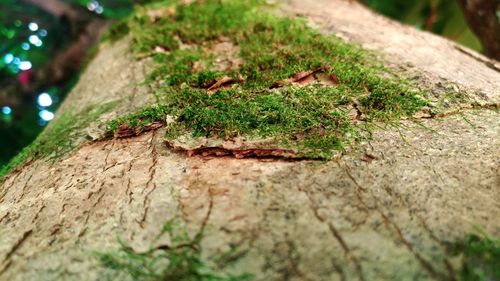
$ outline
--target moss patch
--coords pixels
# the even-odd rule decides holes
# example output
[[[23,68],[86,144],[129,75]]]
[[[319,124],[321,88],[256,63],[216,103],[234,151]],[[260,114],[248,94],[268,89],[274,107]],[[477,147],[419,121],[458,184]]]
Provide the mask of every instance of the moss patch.
[[[462,269],[460,273],[460,280],[469,281],[473,281],[500,280],[500,240],[488,236],[484,234],[482,235],[470,235],[463,240],[454,244],[452,250],[453,254],[459,254],[463,255],[463,260]]]
[[[39,159],[56,159],[62,157],[72,150],[78,145],[79,141],[83,136],[78,134],[79,130],[86,127],[103,113],[110,110],[114,105],[112,102],[99,107],[89,107],[83,110],[76,115],[73,115],[67,111],[60,116],[49,125],[30,145],[25,148],[5,166],[0,169],[0,183],[2,183],[5,176],[22,164]]]
[[[129,28],[127,23],[126,20],[121,20],[117,22],[116,22],[104,33],[103,34],[101,41],[110,41],[112,44],[125,36],[129,33]]]
[[[157,238],[158,239],[165,235],[170,238],[172,244],[149,249],[142,253],[138,253],[119,240],[120,247],[118,251],[96,254],[101,265],[106,268],[112,270],[111,280],[119,280],[128,279],[127,276],[132,278],[132,280],[147,280],[154,281],[159,280],[194,281],[240,281],[251,280],[252,276],[248,274],[234,275],[222,273],[213,265],[209,266],[201,257],[200,243],[201,235],[198,235],[194,238],[190,238],[185,229],[179,225],[180,224],[173,220],[167,223]],[[230,253],[225,253],[220,257],[227,262]]]
[[[324,36],[299,19],[279,18],[265,13],[266,8],[262,1],[236,1],[206,0],[187,5],[179,4],[175,1],[157,2],[155,6],[171,7],[169,15],[159,18],[151,18],[146,7],[139,7],[128,24],[133,38],[132,48],[135,53],[153,56],[155,67],[148,81],[155,89],[158,105],[118,119],[110,124],[109,129],[113,132],[122,122],[135,126],[154,121],[164,121],[175,116],[175,122],[168,123],[167,138],[172,139],[188,133],[195,137],[220,138],[229,139],[239,136],[248,137],[273,138],[278,146],[297,150],[300,156],[328,159],[333,151],[343,149],[354,141],[362,139],[366,127],[375,122],[389,122],[411,116],[427,104],[425,93],[384,67],[372,54],[355,45],[346,43],[333,36]],[[239,47],[241,63],[237,69],[225,71],[214,71],[215,58],[210,51],[211,46],[224,41],[228,41]],[[334,86],[327,86],[316,83],[301,85],[286,82],[298,74],[323,67],[327,75],[333,76],[339,82]],[[229,87],[209,91],[206,87],[221,79],[230,77],[234,83]]]

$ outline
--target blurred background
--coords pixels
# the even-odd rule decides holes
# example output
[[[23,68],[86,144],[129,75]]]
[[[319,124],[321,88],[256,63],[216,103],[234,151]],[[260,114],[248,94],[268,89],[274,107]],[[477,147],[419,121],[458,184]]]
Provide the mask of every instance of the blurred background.
[[[5,164],[25,146],[32,142],[43,128],[54,118],[55,110],[76,81],[87,58],[91,57],[92,51],[102,31],[112,22],[125,18],[132,10],[135,0],[0,0],[0,167]],[[458,1],[448,0],[358,0],[376,11],[397,20],[448,38],[482,53],[481,43],[471,30],[468,25]],[[496,10],[496,17],[500,17],[500,12]]]

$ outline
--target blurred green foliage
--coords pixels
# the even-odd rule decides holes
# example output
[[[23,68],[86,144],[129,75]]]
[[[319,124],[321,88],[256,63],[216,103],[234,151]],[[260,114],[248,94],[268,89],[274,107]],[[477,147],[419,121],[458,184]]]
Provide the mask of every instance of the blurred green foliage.
[[[59,50],[64,47],[66,39],[64,35],[66,32],[65,27],[59,23],[59,20],[46,13],[42,12],[37,8],[16,0],[0,0],[0,83],[9,81],[3,81],[6,79],[12,79],[12,76],[18,74],[20,71],[17,64],[6,59],[6,55],[10,54],[22,61],[29,61],[34,65],[41,65],[44,63]],[[42,40],[42,44],[38,47],[28,41],[31,35],[36,35]],[[30,23],[37,23],[37,28],[34,32],[28,28]]]
[[[71,42],[71,27],[68,22],[47,13],[35,6],[26,4],[22,1],[16,0],[0,0],[0,89],[4,89],[8,86],[21,80],[21,75],[27,74],[23,77],[29,81],[29,71],[40,69]],[[3,114],[2,109],[6,104],[0,104],[0,168],[25,147],[33,141],[42,130],[46,122],[40,119],[39,114],[40,110],[56,111],[58,104],[78,78],[74,77],[64,85],[42,89],[38,89],[35,95],[45,92],[51,95],[54,103],[49,107],[40,107],[35,99],[22,98],[23,104],[17,106],[8,114]],[[63,0],[64,2],[80,6],[82,12],[92,13],[96,16],[111,19],[120,19],[126,17],[132,10],[134,0]],[[29,62],[30,66],[28,70],[22,70],[21,62]],[[33,41],[36,37],[40,42]]]
[[[19,81],[22,71],[20,67],[20,62],[28,62],[32,65],[29,69],[41,67],[67,45],[69,39],[66,34],[68,34],[67,26],[63,25],[59,20],[35,7],[16,0],[0,0],[0,89],[4,89],[15,81]],[[0,114],[0,168],[11,158],[32,141],[41,131],[43,127],[39,125],[39,111],[35,100],[22,99],[24,103],[15,108],[11,114]],[[54,88],[43,90],[54,94],[54,100],[59,89]],[[37,36],[39,41],[36,45],[30,42],[30,36]],[[6,104],[0,104],[1,110]],[[35,25],[30,27],[30,23]]]
[[[361,0],[367,5],[376,11],[401,22],[412,25],[420,29],[427,30],[455,41],[461,44],[478,51],[482,50],[481,43],[469,28],[457,3],[456,0]]]

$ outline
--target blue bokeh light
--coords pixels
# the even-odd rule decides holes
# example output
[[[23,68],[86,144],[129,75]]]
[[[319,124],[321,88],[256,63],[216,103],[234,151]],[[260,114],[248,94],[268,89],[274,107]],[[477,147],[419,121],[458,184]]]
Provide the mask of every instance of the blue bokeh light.
[[[8,106],[3,106],[2,109],[2,113],[5,115],[10,115],[12,113],[12,109]]]
[[[54,117],[54,113],[50,111],[46,110],[42,110],[39,112],[39,116],[42,120],[47,121],[51,121]]]
[[[10,64],[14,59],[14,56],[11,54],[9,53],[5,55],[3,59],[4,59],[4,63],[6,64]]]

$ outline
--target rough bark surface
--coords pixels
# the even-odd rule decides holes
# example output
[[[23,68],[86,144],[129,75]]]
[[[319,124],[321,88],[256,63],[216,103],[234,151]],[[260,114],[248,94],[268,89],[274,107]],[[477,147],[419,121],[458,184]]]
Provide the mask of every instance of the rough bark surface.
[[[104,272],[90,253],[95,250],[101,251],[117,249],[117,235],[137,250],[146,249],[166,221],[172,218],[181,218],[193,235],[206,223],[201,246],[206,257],[225,252],[232,244],[244,253],[231,269],[235,272],[251,272],[259,280],[454,280],[461,264],[460,257],[452,257],[447,250],[449,243],[462,238],[478,225],[494,236],[500,236],[500,119],[497,113],[480,107],[499,104],[500,75],[493,62],[471,51],[464,51],[446,40],[394,23],[367,10],[357,4],[338,0],[305,1],[291,0],[284,5],[284,14],[300,13],[325,32],[338,34],[349,40],[380,51],[395,65],[422,74],[439,96],[439,83],[450,83],[468,91],[478,108],[439,118],[422,120],[421,124],[405,121],[397,128],[382,128],[374,133],[373,139],[340,158],[330,162],[304,161],[287,162],[252,159],[186,157],[170,150],[164,143],[162,128],[136,137],[84,143],[75,151],[58,162],[36,161],[9,176],[0,188],[0,280],[99,280]],[[135,61],[128,52],[128,38],[110,46],[104,45],[60,110],[77,112],[85,107],[115,101],[116,108],[83,130],[94,139],[103,132],[99,124],[154,101],[154,95],[142,81],[147,71],[147,61]]]

